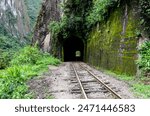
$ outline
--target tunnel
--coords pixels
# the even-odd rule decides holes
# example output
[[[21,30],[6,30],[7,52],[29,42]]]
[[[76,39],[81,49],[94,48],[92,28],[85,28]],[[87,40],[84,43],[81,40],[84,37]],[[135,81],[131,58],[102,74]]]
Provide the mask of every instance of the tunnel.
[[[70,61],[83,61],[84,53],[84,45],[83,40],[82,40],[78,38],[73,37],[75,38],[70,38],[65,41],[63,46],[64,52],[64,60],[65,62]]]

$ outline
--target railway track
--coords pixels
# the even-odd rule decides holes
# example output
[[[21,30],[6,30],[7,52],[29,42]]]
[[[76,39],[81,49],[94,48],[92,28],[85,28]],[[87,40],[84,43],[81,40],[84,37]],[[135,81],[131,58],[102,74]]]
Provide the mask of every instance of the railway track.
[[[112,97],[110,98],[117,99],[122,99],[122,97],[111,87],[110,87],[109,83],[106,83],[104,82],[97,76],[86,67],[80,62],[76,63],[71,63],[71,66],[75,75],[77,82],[74,80],[73,83],[75,83],[79,85],[79,88],[75,89],[74,87],[73,92],[73,93],[77,93],[80,94],[80,93],[82,94],[82,98],[85,99],[93,99],[93,97],[90,97],[89,93],[97,94],[101,93],[105,94],[108,93],[106,94]]]

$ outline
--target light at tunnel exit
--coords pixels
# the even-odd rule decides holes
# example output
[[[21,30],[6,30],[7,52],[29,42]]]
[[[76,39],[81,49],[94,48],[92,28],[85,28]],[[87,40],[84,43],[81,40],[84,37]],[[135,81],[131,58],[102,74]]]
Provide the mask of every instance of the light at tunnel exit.
[[[67,39],[64,43],[63,48],[64,46],[64,61],[83,61],[84,53],[84,44],[82,40],[78,38],[71,38]]]

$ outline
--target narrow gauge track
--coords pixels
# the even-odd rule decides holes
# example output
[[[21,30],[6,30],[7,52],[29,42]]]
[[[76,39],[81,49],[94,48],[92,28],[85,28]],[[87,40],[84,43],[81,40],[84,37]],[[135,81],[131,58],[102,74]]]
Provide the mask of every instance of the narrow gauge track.
[[[92,78],[94,78],[96,81],[98,83],[108,91],[106,92],[110,92],[113,97],[113,98],[118,99],[122,99],[122,97],[110,87],[102,81],[101,81],[99,77],[98,77],[84,66],[83,67],[82,63],[78,62],[79,63],[75,63],[77,64],[83,69],[81,70],[84,70],[90,74]],[[88,95],[87,94],[85,87],[84,89],[84,84],[82,80],[80,78],[79,71],[77,71],[77,69],[74,64],[74,63],[71,63],[71,65],[72,67],[78,82],[79,83],[81,92],[84,99],[89,99]],[[86,81],[87,83],[89,82],[87,81]],[[93,80],[92,82],[94,82]]]

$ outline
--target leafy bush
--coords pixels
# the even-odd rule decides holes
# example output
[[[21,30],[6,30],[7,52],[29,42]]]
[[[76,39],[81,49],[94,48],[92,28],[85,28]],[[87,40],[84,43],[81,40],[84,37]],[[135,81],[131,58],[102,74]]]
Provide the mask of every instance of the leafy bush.
[[[32,47],[28,46],[26,47],[23,49],[22,49],[14,55],[14,57],[11,62],[12,65],[29,64],[35,64],[41,55],[41,54],[37,47]]]
[[[41,64],[47,65],[48,64],[56,65],[60,63],[60,60],[57,59],[51,56],[49,56],[51,55],[47,53],[43,53],[39,51],[37,47],[34,47],[29,46],[25,47],[24,49],[22,49],[14,55],[14,59],[12,59],[11,64],[11,65],[15,65],[28,64],[38,65]]]
[[[95,0],[92,8],[89,13],[89,14],[86,19],[87,23],[86,21],[88,27],[92,27],[91,26],[96,24],[97,23],[102,21],[106,18],[108,11],[109,7],[113,7],[118,1],[119,0]]]
[[[26,81],[33,77],[38,75],[47,69],[47,65],[51,64],[52,65],[57,65],[61,62],[58,59],[54,58],[47,53],[42,53],[35,47],[27,46],[16,53],[13,58],[10,64],[10,67],[6,68],[5,70],[1,70],[0,73],[0,98],[3,99],[7,99],[11,98],[16,99],[30,98],[32,97],[31,94],[28,93],[28,86],[26,85]]]
[[[44,53],[39,59],[36,63],[36,65],[56,65],[60,64],[60,60],[51,56],[47,53]]]
[[[146,73],[150,73],[150,41],[148,41],[143,44],[142,45],[139,50],[140,56],[140,57],[137,63],[139,67],[143,72],[143,73],[148,74]]]
[[[150,25],[149,27],[150,21],[150,0],[139,0],[140,9],[141,13],[141,18],[142,32],[144,32],[142,31],[146,32],[146,35],[147,33],[149,37],[150,35],[149,33],[150,29]]]
[[[69,0],[65,2],[64,1],[63,8],[64,14],[60,21],[56,21],[50,22],[50,24],[49,28],[52,33],[54,39],[55,38],[65,39],[71,36],[75,36],[80,37],[84,40],[83,35],[85,35],[86,25],[85,26],[85,21],[86,13],[90,6],[91,6],[92,0]]]
[[[18,39],[18,38],[7,36],[5,36],[0,34],[0,48],[4,50],[14,49],[18,49],[21,45],[17,39]]]
[[[18,43],[17,38],[6,36],[0,35],[0,69],[3,69],[9,66],[9,62],[10,62],[15,51],[19,49],[21,45]]]
[[[5,99],[10,98],[16,98],[14,97],[18,98],[19,95],[19,98],[23,98],[24,94],[26,93],[27,87],[24,82],[25,82],[27,78],[25,76],[21,70],[20,71],[21,67],[18,67],[14,66],[12,67],[11,67],[5,70],[7,71],[3,72],[3,76],[4,75],[2,79],[0,80],[1,82],[0,88],[1,86],[0,94],[0,98],[4,99],[5,97]],[[17,95],[13,93],[17,93],[15,92],[21,93]],[[20,90],[18,88],[24,88]]]
[[[59,34],[61,39],[65,39],[71,36],[76,36],[85,40],[88,35],[88,31],[90,31],[92,26],[93,26],[97,23],[102,21],[106,18],[109,8],[112,7],[118,3],[118,5],[120,0],[69,0],[64,3],[63,8],[64,14],[60,21],[55,21],[51,22],[49,27],[51,32],[52,32],[53,38],[59,38]],[[84,34],[84,38],[83,36]]]
[[[11,60],[13,55],[15,52],[13,49],[12,51],[10,50],[6,52],[0,49],[0,69],[4,69],[9,66]]]
[[[56,21],[52,21],[49,25],[49,29],[51,32],[53,37],[56,38],[59,36],[57,35],[61,32],[63,25],[62,27],[62,23]]]

